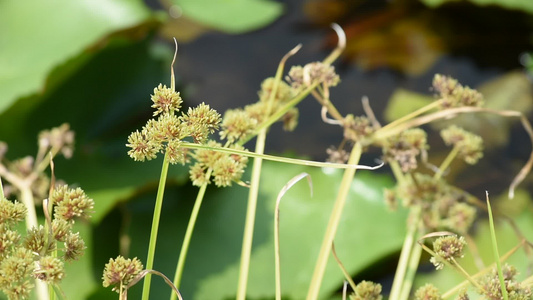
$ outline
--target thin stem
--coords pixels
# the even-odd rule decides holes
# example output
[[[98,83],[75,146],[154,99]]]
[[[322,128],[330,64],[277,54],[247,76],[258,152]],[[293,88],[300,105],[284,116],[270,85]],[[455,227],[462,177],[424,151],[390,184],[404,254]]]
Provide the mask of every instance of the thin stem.
[[[186,231],[180,253],[179,259],[177,265],[174,279],[173,283],[175,287],[179,289],[184,267],[189,247],[190,242],[194,229],[195,225],[199,212],[205,193],[208,183],[206,182],[199,189]],[[177,293],[171,293],[170,300],[177,300]],[[205,176],[207,178],[211,177],[212,169],[208,169],[208,170]]]
[[[418,267],[422,251],[422,247],[415,245],[412,249],[409,259],[406,272],[402,284],[399,299],[404,300],[408,299]]]
[[[251,252],[255,219],[255,214],[256,210],[262,161],[262,158],[254,158],[250,188],[248,199],[247,209],[241,255],[239,276],[236,300],[244,300],[246,296],[247,281],[248,277]],[[255,152],[262,154],[264,150],[267,130],[265,127],[259,134],[257,138]]]
[[[416,241],[415,237],[417,230],[418,220],[420,220],[421,212],[420,206],[414,206],[410,211],[410,225],[403,244],[399,260],[390,294],[389,299],[396,300],[400,298],[400,294],[402,289],[402,284],[406,275],[406,272],[409,262],[413,247]]]
[[[450,152],[440,166],[438,170],[434,175],[434,179],[437,180],[439,180],[444,172],[450,165],[453,160],[457,155],[459,152],[459,147],[455,146],[454,146]]]
[[[331,249],[331,245],[332,245],[347,197],[350,187],[356,171],[355,169],[346,169],[344,173],[336,200],[333,208],[322,244],[310,285],[307,296],[307,300],[313,300],[318,298],[320,288]],[[353,148],[349,159],[348,164],[356,164],[359,162],[362,152],[362,145],[358,142],[356,142]]]
[[[384,165],[382,164],[373,167],[361,165],[351,164],[350,163],[346,164],[323,162],[319,162],[306,160],[281,157],[263,154],[262,153],[239,150],[230,148],[218,147],[212,147],[204,145],[184,142],[182,143],[182,147],[190,149],[204,149],[221,152],[223,153],[236,154],[249,157],[259,158],[267,160],[285,163],[301,165],[305,166],[322,167],[330,168],[351,169],[359,169],[374,170],[379,168]]]
[[[161,172],[154,211],[148,252],[146,264],[146,269],[153,269],[153,264],[155,253],[159,223],[161,212],[163,200],[164,191],[168,172],[169,162],[169,155],[166,151],[165,154]],[[147,300],[149,299],[151,280],[151,274],[147,274],[144,279],[143,288],[142,299]]]
[[[438,107],[441,104],[442,100],[439,100],[418,109],[417,110],[397,119],[390,123],[382,127],[383,131],[388,129],[393,128],[399,124],[403,123],[420,115],[426,112]]]
[[[493,254],[495,259],[501,288],[502,295],[504,300],[508,300],[508,294],[505,283],[502,268],[500,261],[500,257],[498,249],[496,236],[495,231],[493,218],[492,211],[489,199],[488,190],[486,193],[486,197],[487,209],[489,217],[489,224],[491,236],[491,242],[493,250]]]
[[[356,292],[356,285],[351,276],[346,269],[337,255],[336,252],[335,247],[333,242],[331,248],[331,249],[333,256],[335,259],[345,277],[345,278],[350,285],[354,292],[355,290]]]

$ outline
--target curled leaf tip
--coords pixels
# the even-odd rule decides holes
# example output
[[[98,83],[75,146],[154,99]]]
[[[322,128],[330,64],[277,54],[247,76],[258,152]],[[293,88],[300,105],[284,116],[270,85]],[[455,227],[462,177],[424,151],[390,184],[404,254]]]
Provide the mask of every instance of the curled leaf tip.
[[[336,23],[333,23],[332,22],[331,27],[336,33],[338,37],[338,42],[337,47],[340,48],[344,49],[346,46],[346,35],[344,31],[341,27],[341,26]]]

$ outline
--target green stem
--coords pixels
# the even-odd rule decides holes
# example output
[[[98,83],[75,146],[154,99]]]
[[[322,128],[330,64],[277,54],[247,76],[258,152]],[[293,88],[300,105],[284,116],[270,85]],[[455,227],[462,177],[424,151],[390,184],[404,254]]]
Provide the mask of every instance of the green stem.
[[[498,249],[496,236],[495,232],[493,216],[488,194],[487,190],[486,195],[487,209],[489,217],[489,221],[491,237],[491,242],[493,250],[493,253],[496,264],[500,284],[503,298],[504,300],[508,300],[508,294],[505,283],[503,274],[502,267],[500,260],[500,257]]]
[[[244,300],[246,296],[247,281],[248,277],[251,252],[255,219],[255,214],[256,210],[262,160],[261,158],[255,158],[254,160],[251,179],[250,189],[248,197],[247,211],[246,216],[242,249],[241,255],[239,276],[236,300]],[[259,134],[257,138],[255,152],[262,154],[264,151],[266,136],[266,129],[263,129]]]
[[[399,124],[400,124],[416,117],[428,111],[438,107],[441,104],[442,100],[438,100],[422,107],[413,112],[406,115],[395,120],[381,128],[383,130],[387,130],[391,128],[393,128]]]
[[[173,283],[176,288],[179,289],[180,284],[186,259],[189,247],[190,242],[194,229],[195,225],[199,212],[205,193],[208,184],[204,183],[200,188],[197,195],[195,202],[189,221],[183,242],[180,253],[179,259],[177,265],[174,279]],[[177,293],[171,293],[170,300],[177,300]],[[208,169],[206,174],[206,178],[210,177],[213,169]]]
[[[155,253],[159,223],[161,212],[163,200],[164,191],[168,172],[169,162],[169,156],[167,151],[165,154],[160,177],[153,217],[149,246],[146,264],[146,269],[153,269],[153,264]],[[147,274],[144,279],[142,297],[143,300],[147,300],[149,299],[151,280],[151,274]]]
[[[422,251],[422,247],[415,244],[411,251],[411,255],[410,255],[404,279],[402,283],[399,300],[404,300],[408,299],[418,267]],[[418,229],[418,221],[416,226]]]
[[[403,283],[406,276],[407,269],[411,255],[413,247],[416,242],[415,238],[417,230],[418,221],[421,215],[421,210],[420,206],[414,206],[410,211],[410,225],[407,232],[401,252],[393,283],[390,294],[389,299],[394,300],[399,300],[401,292]]]
[[[459,152],[459,148],[455,146],[453,148],[445,159],[440,166],[437,172],[435,173],[434,178],[435,180],[439,180],[444,172],[450,165],[453,160],[457,155]]]
[[[320,288],[331,249],[331,245],[332,245],[347,197],[356,169],[346,169],[344,173],[336,200],[333,208],[322,244],[310,285],[307,296],[307,300],[313,300],[318,298]],[[359,162],[362,152],[362,146],[358,141],[353,148],[349,159],[348,164],[356,164]]]

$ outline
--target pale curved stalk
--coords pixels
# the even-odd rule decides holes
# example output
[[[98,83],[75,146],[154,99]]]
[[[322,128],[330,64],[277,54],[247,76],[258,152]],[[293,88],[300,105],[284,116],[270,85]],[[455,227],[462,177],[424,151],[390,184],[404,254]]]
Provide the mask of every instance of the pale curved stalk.
[[[173,283],[175,287],[179,289],[186,259],[192,235],[199,212],[205,193],[208,183],[206,182],[199,189],[186,231],[182,245],[177,265],[174,279]],[[174,293],[171,293],[170,300],[176,300],[178,294]],[[206,178],[210,177],[213,169],[209,169],[206,174]]]
[[[146,269],[153,269],[153,264],[155,253],[159,223],[161,212],[163,200],[165,186],[168,172],[169,162],[169,157],[168,152],[165,152],[164,160],[163,163],[159,182],[154,211],[148,251],[146,265]],[[151,274],[146,274],[143,285],[142,299],[147,300],[149,299],[151,280]]]
[[[200,144],[190,143],[183,143],[182,147],[190,149],[203,149],[221,152],[224,153],[235,154],[249,157],[258,158],[266,160],[299,165],[317,167],[331,168],[348,169],[356,169],[375,170],[383,166],[383,163],[375,166],[368,166],[349,163],[345,164],[313,161],[281,157],[264,154],[256,152],[253,152],[221,147],[212,147]]]
[[[402,300],[408,300],[409,296],[418,267],[420,259],[422,252],[422,247],[416,244],[415,244],[411,251],[409,258],[405,275],[403,279],[399,299]]]
[[[346,169],[344,173],[333,209],[328,223],[319,254],[312,277],[306,300],[314,300],[318,298],[320,288],[329,256],[331,250],[331,246],[333,242],[342,213],[352,181],[355,175],[356,169]],[[348,163],[353,165],[359,162],[362,152],[362,145],[358,142],[356,142],[351,152]]]
[[[279,193],[276,201],[274,221],[274,230],[275,268],[276,296],[276,300],[281,300],[281,267],[280,258],[279,225],[280,217],[279,219],[280,209],[280,203],[283,196],[292,186],[305,177],[307,177],[308,181],[311,191],[311,197],[313,192],[311,176],[307,173],[303,172],[294,177],[283,187]]]
[[[345,277],[345,282],[348,282],[350,285],[353,291],[356,291],[356,288],[357,286],[344,266],[341,261],[337,256],[335,248],[334,243],[332,243],[331,249],[333,256],[335,259]]]

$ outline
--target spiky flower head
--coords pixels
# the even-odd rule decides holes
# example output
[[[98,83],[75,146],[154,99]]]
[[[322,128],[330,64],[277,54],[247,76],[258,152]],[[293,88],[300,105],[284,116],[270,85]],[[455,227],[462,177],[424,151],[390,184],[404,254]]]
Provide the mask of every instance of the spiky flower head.
[[[281,103],[284,103],[290,100],[294,96],[294,92],[288,84],[282,81],[279,81],[276,94],[273,99],[273,105],[277,105]],[[266,102],[270,101],[270,97],[272,96],[272,91],[274,87],[275,83],[275,77],[269,77],[264,80],[261,84],[261,89],[258,93],[260,102]]]
[[[455,232],[462,234],[466,234],[472,225],[475,219],[476,215],[476,209],[472,206],[466,203],[454,203],[450,208],[447,213],[447,217],[442,221],[443,225]]]
[[[55,257],[49,256],[43,256],[36,262],[36,266],[34,272],[34,276],[38,279],[46,282],[52,284],[57,284],[63,279],[64,275],[64,266],[63,262],[59,259]]]
[[[406,172],[416,169],[418,165],[417,162],[416,157],[429,148],[427,141],[427,133],[423,130],[418,128],[414,128],[403,131],[399,134],[388,139],[384,145],[383,149],[384,155],[386,160],[398,161],[403,171]]]
[[[258,124],[257,120],[249,117],[249,116],[244,110],[240,109],[234,109],[232,110],[227,110],[224,115],[222,123],[222,130],[220,131],[220,135],[222,139],[227,139],[231,143],[236,142],[254,132],[254,131]]]
[[[435,266],[437,270],[443,269],[444,265],[443,260],[451,262],[456,258],[463,257],[463,250],[466,243],[464,237],[450,236],[446,236],[444,237],[439,237],[433,244],[433,248],[434,252],[439,256],[437,257],[432,257],[430,260]]]
[[[457,80],[450,77],[439,74],[435,74],[433,81],[433,87],[439,94],[440,99],[442,99],[442,103],[441,107],[444,109],[446,108],[468,106],[478,107],[483,105],[483,96],[478,92],[468,87],[463,87]]]
[[[518,273],[515,267],[508,264],[502,265],[502,271],[505,284],[508,294],[508,299],[519,300],[530,300],[533,295],[530,287],[524,285],[517,281],[515,278]],[[488,299],[503,299],[497,268],[495,266],[490,272],[486,274],[480,279],[479,283],[483,290],[477,291],[483,295]]]
[[[103,286],[106,287],[114,285],[116,286],[112,289],[118,292],[117,286],[123,285],[124,286],[129,284],[142,270],[143,266],[139,259],[135,258],[131,259],[126,259],[122,256],[119,255],[116,259],[110,259],[108,263],[105,266],[103,273]]]
[[[179,92],[176,92],[170,88],[167,88],[166,85],[159,84],[158,88],[154,88],[154,94],[150,96],[153,103],[152,107],[157,110],[152,114],[155,116],[161,113],[170,113],[174,111],[178,111],[182,104],[182,100]]]
[[[60,126],[50,129],[52,130],[47,130],[41,131],[38,137],[38,143],[40,149],[47,149],[51,148],[59,150],[66,158],[72,157],[74,140],[75,135],[73,131],[70,130],[69,124],[65,123]]]
[[[54,239],[61,242],[64,242],[66,238],[71,231],[72,227],[72,222],[67,221],[63,219],[55,219],[51,221],[52,225],[52,231]]]
[[[4,294],[6,294],[9,299],[27,299],[33,287],[32,279],[33,269],[33,255],[31,251],[23,247],[17,247],[11,255],[0,261],[0,288]]]
[[[425,284],[425,285],[419,288],[415,293],[415,300],[438,300],[442,299],[441,295],[440,295],[438,290],[434,285],[430,284]]]
[[[128,144],[125,145],[130,148],[132,148],[128,151],[128,155],[136,161],[140,161],[151,160],[155,158],[157,154],[161,149],[161,144],[153,140],[147,138],[146,134],[141,133],[137,130],[131,134],[128,138]]]
[[[25,218],[27,211],[26,207],[21,203],[16,201],[12,202],[4,198],[0,198],[0,224],[4,224],[10,226],[22,221]]]
[[[462,158],[469,164],[475,164],[483,155],[483,141],[481,137],[465,130],[455,125],[452,125],[441,131],[441,136],[446,144],[447,145],[452,145],[458,149],[458,156]]]
[[[350,300],[380,300],[383,298],[381,294],[382,288],[381,284],[368,281],[361,281],[356,287],[354,293],[355,294],[350,295]]]
[[[55,250],[51,247],[52,249],[48,248],[47,237],[47,233],[42,225],[39,225],[39,227],[34,227],[28,230],[27,234],[23,241],[23,246],[34,253],[40,254],[44,254],[45,249],[48,252]],[[55,245],[54,243],[49,245]]]
[[[356,141],[360,141],[365,138],[371,135],[375,130],[370,121],[366,116],[355,116],[352,114],[348,114],[343,121],[344,133],[344,137],[348,140],[356,142]]]
[[[319,62],[313,62],[309,63],[303,67],[299,66],[293,66],[290,70],[286,79],[290,83],[292,88],[296,91],[300,91],[313,84],[317,83],[321,83],[327,86],[335,87],[340,81],[340,77],[336,74],[333,66]]]
[[[188,133],[193,139],[195,143],[205,143],[208,137],[208,135],[212,133],[220,127],[221,115],[217,112],[209,107],[211,106],[204,103],[200,103],[197,107],[188,109],[187,114],[183,114],[180,118],[181,122],[188,128]]]
[[[19,233],[16,231],[10,229],[4,224],[0,223],[0,261],[4,258],[11,252],[13,247],[18,244],[19,241],[21,237]]]
[[[51,197],[54,201],[53,204],[55,205],[54,210],[54,218],[69,221],[75,217],[79,217],[88,218],[93,211],[94,205],[94,200],[88,197],[85,193],[81,188],[71,189],[65,186],[62,188],[56,189]]]
[[[64,249],[63,249],[65,261],[72,261],[77,260],[83,256],[86,247],[84,242],[81,237],[79,233],[74,233],[70,232],[66,237],[64,243]]]

